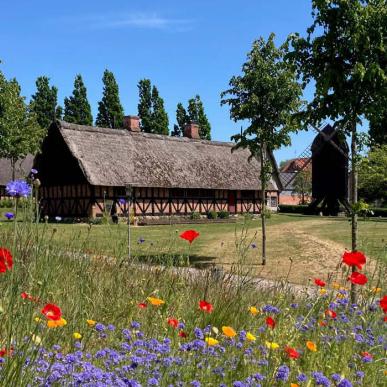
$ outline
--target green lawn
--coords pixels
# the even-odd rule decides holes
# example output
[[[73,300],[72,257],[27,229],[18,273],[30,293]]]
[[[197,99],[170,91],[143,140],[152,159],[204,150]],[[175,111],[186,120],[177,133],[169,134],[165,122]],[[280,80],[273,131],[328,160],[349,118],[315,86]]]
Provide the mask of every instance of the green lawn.
[[[131,227],[131,253],[141,261],[149,261],[159,263],[186,263],[189,253],[191,265],[198,267],[207,267],[215,264],[221,266],[226,270],[232,270],[237,263],[259,276],[276,279],[287,277],[294,282],[303,282],[317,272],[318,275],[326,276],[335,266],[345,248],[350,248],[350,224],[347,218],[326,218],[310,216],[275,214],[268,221],[267,251],[268,263],[266,268],[260,267],[261,227],[260,219],[232,223],[189,225],[153,226]],[[126,259],[127,254],[128,228],[126,224],[112,225],[98,225],[51,223],[46,225],[40,224],[40,230],[44,237],[70,250],[78,249],[95,257],[106,256]],[[386,251],[387,221],[375,220],[359,221],[359,248],[372,258],[386,260]],[[201,236],[190,245],[179,237],[180,232],[190,228],[197,230]],[[12,222],[3,222],[0,229],[4,231],[10,228]]]

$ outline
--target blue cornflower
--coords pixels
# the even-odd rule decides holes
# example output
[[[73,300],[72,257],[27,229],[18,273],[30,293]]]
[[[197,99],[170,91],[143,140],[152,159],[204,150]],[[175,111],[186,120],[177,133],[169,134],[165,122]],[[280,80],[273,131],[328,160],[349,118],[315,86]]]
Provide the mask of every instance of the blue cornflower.
[[[294,309],[298,308],[299,305],[296,303],[292,303],[291,302],[290,307]]]
[[[265,305],[262,309],[262,311],[268,313],[279,314],[281,312],[280,309],[272,305],[268,304],[269,305]]]
[[[119,200],[119,204],[124,205],[126,204],[126,200],[124,198],[120,198]]]
[[[277,381],[287,381],[290,373],[290,368],[285,365],[281,365],[278,369],[275,377]]]
[[[26,181],[22,180],[13,180],[15,181],[10,181],[6,186],[6,191],[10,196],[17,197],[28,197],[31,193],[31,188]]]
[[[200,387],[201,385],[202,384],[198,381],[195,380],[191,382],[190,385],[194,387]]]
[[[300,373],[297,377],[297,381],[300,382],[306,382],[308,379],[306,375],[302,373]]]
[[[99,332],[101,332],[105,331],[106,328],[105,325],[101,324],[102,323],[97,323],[95,326],[95,330]]]
[[[336,374],[332,374],[331,377],[333,381],[338,382],[341,380],[341,376],[339,374],[335,373]]]
[[[364,338],[362,334],[355,334],[354,338],[356,342],[360,343],[364,342]]]
[[[200,340],[204,339],[204,335],[202,330],[200,328],[196,327],[194,329],[194,334],[197,339],[202,339]]]
[[[353,387],[352,383],[348,380],[344,378],[343,378],[337,386],[338,387]]]
[[[327,377],[321,372],[312,372],[312,375],[315,380],[315,382],[317,386],[330,387],[331,383]]]
[[[355,377],[362,379],[360,378],[364,378],[365,374],[363,371],[357,371],[355,375],[357,376]]]
[[[110,323],[107,327],[108,330],[110,331],[114,331],[115,330],[115,326],[111,324]]]
[[[11,212],[7,212],[3,215],[9,220],[10,220],[14,218],[14,214]]]
[[[141,325],[140,323],[136,321],[132,321],[131,323],[131,327],[134,329],[138,329],[142,326]]]
[[[138,244],[141,244],[145,242],[145,239],[142,237],[141,236],[138,240]]]

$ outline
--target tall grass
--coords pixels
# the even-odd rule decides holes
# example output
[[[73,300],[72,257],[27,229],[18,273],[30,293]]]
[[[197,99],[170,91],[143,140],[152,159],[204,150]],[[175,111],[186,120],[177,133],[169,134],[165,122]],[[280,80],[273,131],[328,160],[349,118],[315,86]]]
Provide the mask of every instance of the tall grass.
[[[25,221],[15,223],[15,229],[8,228],[0,233],[0,247],[8,248],[13,254],[14,268],[0,275],[0,348],[4,349],[0,371],[1,386],[45,385],[135,385],[135,380],[143,385],[160,384],[188,385],[195,380],[204,385],[287,385],[291,382],[302,385],[300,374],[306,373],[309,381],[304,385],[317,385],[315,372],[321,372],[329,378],[331,385],[338,385],[344,377],[365,386],[383,386],[386,382],[385,360],[386,354],[385,324],[378,303],[381,294],[373,292],[371,286],[362,288],[361,303],[356,307],[348,305],[347,293],[344,289],[328,291],[308,290],[303,297],[295,295],[287,285],[281,284],[269,289],[258,289],[243,265],[247,249],[251,242],[244,231],[235,235],[238,258],[230,274],[211,270],[195,271],[176,269],[176,236],[172,231],[169,246],[159,246],[160,252],[152,255],[160,265],[147,266],[142,263],[147,255],[146,250],[140,260],[127,260],[127,249],[124,242],[118,242],[112,255],[85,252],[88,239],[76,234],[64,244],[55,243],[57,231],[44,227],[38,227],[31,217],[25,216]],[[40,311],[47,302],[59,305],[67,322],[66,326],[50,329]],[[86,366],[83,360],[110,375],[103,374],[101,381],[77,382]],[[114,326],[101,332],[88,325],[87,319]],[[199,300],[206,300],[213,305],[213,313],[204,312],[197,307]],[[133,358],[140,357],[139,349],[155,356],[145,365]],[[222,334],[221,326],[232,326],[238,334],[235,338],[229,338]],[[209,347],[200,336],[200,332],[219,341],[219,345]],[[158,297],[166,302],[158,307],[152,306],[147,300],[148,296]],[[290,374],[285,381],[281,381],[279,366],[288,366]],[[289,358],[285,347],[295,348],[301,356],[297,359]],[[66,365],[66,370],[60,378],[53,377],[58,370],[58,363]],[[180,322],[179,330],[172,328],[167,321],[171,316]],[[316,353],[307,349],[305,342],[310,340],[318,346]],[[276,326],[271,330],[265,322],[268,315],[275,319]],[[329,309],[337,311],[337,319],[329,318],[324,312]],[[24,299],[20,296],[23,291],[33,295],[33,300]],[[258,307],[259,313],[255,316],[248,311],[251,306]],[[278,343],[279,349],[267,349],[267,343]],[[130,328],[131,339],[121,333],[124,328]],[[250,332],[256,340],[245,340],[246,332]],[[179,259],[186,260],[188,250],[181,252]],[[83,336],[79,341],[73,338],[75,331]],[[77,358],[71,364],[69,356],[74,354]],[[372,356],[371,362],[364,355],[368,351]],[[147,308],[139,308],[139,303],[147,303]],[[117,359],[112,361],[113,351],[117,351]],[[336,383],[334,373],[339,373],[340,377]],[[171,365],[165,359],[173,358]],[[188,337],[178,336],[181,331]],[[360,333],[364,340],[355,337]],[[62,349],[52,349],[58,344]],[[156,348],[153,340],[161,345]]]

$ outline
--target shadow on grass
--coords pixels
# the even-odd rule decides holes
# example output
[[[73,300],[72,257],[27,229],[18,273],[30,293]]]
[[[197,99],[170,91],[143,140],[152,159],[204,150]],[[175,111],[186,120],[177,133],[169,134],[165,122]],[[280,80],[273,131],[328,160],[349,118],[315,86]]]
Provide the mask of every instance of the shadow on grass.
[[[215,266],[213,261],[217,258],[215,257],[206,256],[198,255],[190,255],[189,260],[187,255],[171,254],[158,254],[156,255],[135,255],[135,257],[139,263],[144,263],[148,264],[186,267],[189,266],[201,269],[204,269]]]

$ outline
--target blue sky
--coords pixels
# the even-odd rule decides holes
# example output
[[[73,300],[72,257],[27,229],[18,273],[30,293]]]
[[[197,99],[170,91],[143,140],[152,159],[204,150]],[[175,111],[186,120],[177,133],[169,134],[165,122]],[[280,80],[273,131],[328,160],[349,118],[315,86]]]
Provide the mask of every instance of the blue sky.
[[[231,135],[239,131],[241,124],[230,121],[228,107],[220,107],[220,92],[226,89],[231,76],[238,74],[254,39],[275,32],[280,44],[289,33],[298,31],[303,33],[311,23],[311,0],[248,0],[242,1],[222,0],[137,0],[127,1],[123,0],[33,1],[19,0],[3,2],[0,17],[0,58],[3,62],[0,67],[7,77],[16,77],[22,86],[22,91],[28,100],[35,89],[35,80],[40,75],[48,75],[59,90],[59,101],[63,106],[63,98],[71,94],[75,75],[81,73],[88,89],[88,95],[95,118],[98,101],[101,97],[102,87],[101,77],[105,67],[113,71],[119,84],[121,101],[127,114],[136,114],[138,101],[137,82],[143,78],[149,78],[159,89],[169,115],[171,128],[175,120],[175,109],[178,102],[186,104],[187,100],[197,94],[201,96],[211,123],[213,139],[228,141]],[[293,146],[277,151],[277,161],[297,156],[312,140],[314,133],[301,133],[293,136]]]

